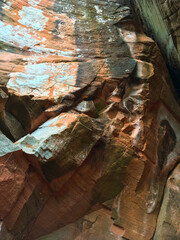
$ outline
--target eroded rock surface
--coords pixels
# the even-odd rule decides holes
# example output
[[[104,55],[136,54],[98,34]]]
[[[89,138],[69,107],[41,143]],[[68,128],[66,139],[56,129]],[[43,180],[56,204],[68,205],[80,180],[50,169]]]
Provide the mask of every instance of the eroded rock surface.
[[[180,77],[179,79],[180,73],[180,0],[149,0],[148,2],[144,0],[134,0],[138,7],[140,14],[148,29],[147,30],[151,36],[155,39],[159,46],[160,46],[161,50],[165,57],[170,70],[178,97],[180,98]]]
[[[154,234],[167,177],[179,160],[180,152],[180,109],[171,90],[171,80],[161,53],[155,42],[146,35],[130,1],[116,0],[76,0],[22,0],[4,0],[0,5],[0,52],[0,108],[1,149],[0,156],[0,215],[0,239],[5,240],[63,239],[70,240],[86,239],[111,240],[125,239],[136,240],[152,239]]]
[[[165,190],[165,192],[160,212],[158,218],[158,220],[156,232],[154,238],[159,240],[164,239],[162,240],[179,239],[180,237],[180,222],[179,224],[180,214],[179,210],[180,208],[180,165],[179,163],[168,179]]]

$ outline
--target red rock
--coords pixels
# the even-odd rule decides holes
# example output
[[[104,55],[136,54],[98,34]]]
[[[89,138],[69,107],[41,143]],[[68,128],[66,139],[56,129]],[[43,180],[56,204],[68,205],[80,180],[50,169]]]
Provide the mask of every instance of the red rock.
[[[89,239],[108,240],[129,239],[138,240],[151,239],[155,232],[160,207],[167,209],[168,205],[160,206],[167,177],[179,160],[180,150],[179,132],[180,126],[180,108],[173,94],[170,77],[164,60],[155,42],[144,33],[142,24],[139,20],[130,2],[112,0],[108,1],[89,1],[51,0],[10,0],[0,3],[0,51],[0,84],[2,88],[0,95],[0,127],[5,135],[0,135],[1,142],[0,155],[0,207],[1,221],[0,240],[25,240],[46,239],[45,235],[53,233],[48,238],[72,240]],[[164,236],[158,224],[155,236]],[[173,217],[169,223],[177,228]],[[162,217],[159,222],[165,222]],[[173,209],[168,214],[172,215]],[[21,125],[21,131],[17,129]]]
[[[3,219],[11,210],[13,206],[17,200],[20,194],[24,187],[25,183],[26,172],[28,168],[28,163],[26,159],[24,157],[21,150],[13,145],[14,144],[1,133],[0,134],[1,143],[0,160],[0,218]]]
[[[179,191],[180,193],[180,164],[178,164],[175,168],[172,173],[168,179],[165,189],[165,192],[160,212],[158,218],[157,226],[154,238],[156,240],[156,239],[160,240],[162,239],[166,240],[171,239],[178,239],[180,236],[180,225],[179,221],[180,217],[179,207],[180,201],[179,201],[180,196]]]

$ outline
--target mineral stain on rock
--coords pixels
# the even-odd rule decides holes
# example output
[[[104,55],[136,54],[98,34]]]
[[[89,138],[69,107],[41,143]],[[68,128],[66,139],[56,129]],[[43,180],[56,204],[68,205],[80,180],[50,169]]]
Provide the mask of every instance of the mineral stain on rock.
[[[32,7],[23,7],[19,12],[20,19],[18,20],[21,24],[26,26],[29,27],[33,28],[35,30],[41,31],[45,28],[44,27],[48,20],[48,18],[44,16],[42,10]]]
[[[178,165],[180,153],[180,109],[172,90],[171,78],[167,69],[164,59],[168,62],[171,56],[177,60],[174,50],[162,55],[157,45],[150,37],[150,31],[161,35],[164,30],[156,32],[168,20],[169,24],[175,20],[167,18],[178,13],[177,1],[160,1],[149,13],[145,11],[151,3],[142,1],[108,0],[47,0],[5,0],[0,3],[0,141],[0,239],[17,240],[44,240],[49,239],[60,240],[117,240],[122,239],[139,240],[175,238],[179,236],[178,226],[173,216],[179,217],[179,211],[171,199],[179,199],[178,180]],[[175,48],[178,52],[178,35],[173,26],[168,26],[175,31],[168,36],[169,41],[166,50]],[[164,18],[157,15],[149,20],[149,15],[155,13],[160,6],[166,8]],[[144,25],[148,18],[150,23],[159,18],[159,26],[151,24]],[[159,38],[153,35],[160,47]],[[166,4],[171,5],[168,13]],[[168,236],[164,232],[167,225]],[[177,36],[171,41],[171,35]]]
[[[172,128],[167,120],[163,120],[165,121],[162,121],[160,126],[159,133],[159,138],[158,155],[158,163],[160,168],[162,169],[164,164],[166,164],[168,154],[173,151],[174,148],[176,144],[177,140],[176,136],[173,129]]]

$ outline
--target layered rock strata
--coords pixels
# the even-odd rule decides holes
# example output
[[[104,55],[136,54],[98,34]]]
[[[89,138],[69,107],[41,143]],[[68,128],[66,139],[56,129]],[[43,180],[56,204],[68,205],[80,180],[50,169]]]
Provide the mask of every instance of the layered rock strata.
[[[157,226],[154,239],[158,239],[159,240],[164,239],[166,240],[171,239],[179,239],[180,237],[180,225],[179,221],[180,217],[180,210],[179,212],[180,206],[180,164],[177,165],[177,166],[169,177],[166,185],[165,192],[162,205],[158,219]]]
[[[155,42],[146,36],[130,1],[116,0],[76,0],[22,0],[4,0],[0,5],[0,39],[1,43],[0,76],[1,85],[0,98],[0,137],[1,141],[0,160],[0,240],[15,240],[56,239],[73,240],[88,239],[109,240],[128,239],[137,240],[152,239],[156,230],[155,236],[163,236],[161,225],[166,216],[162,215],[163,207],[167,208],[168,202],[161,204],[167,177],[180,160],[180,109],[173,95],[170,84],[171,80],[163,58]]]
[[[143,21],[146,26],[146,30],[148,34],[152,36],[158,44],[165,58],[171,74],[176,90],[177,95],[180,99],[180,40],[180,0],[151,0],[147,1],[143,0],[134,0],[135,4],[137,4],[139,12]]]

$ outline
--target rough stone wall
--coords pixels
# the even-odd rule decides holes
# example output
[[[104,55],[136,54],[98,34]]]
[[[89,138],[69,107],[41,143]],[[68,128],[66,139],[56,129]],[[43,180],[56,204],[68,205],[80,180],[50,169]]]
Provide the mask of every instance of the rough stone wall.
[[[37,239],[68,240],[115,240],[124,239],[137,240],[152,239],[155,232],[166,240],[159,225],[166,220],[159,211],[169,204],[161,204],[165,185],[169,174],[176,166],[180,159],[180,107],[176,101],[170,86],[171,79],[164,60],[156,43],[144,33],[142,25],[135,12],[131,1],[117,0],[5,0],[0,2],[0,131],[0,240],[33,240]],[[173,231],[171,236],[179,238],[178,226],[171,221]],[[156,227],[158,216],[160,224]]]
[[[148,33],[153,37],[158,44],[162,52],[166,58],[166,61],[169,67],[172,76],[174,80],[174,83],[177,94],[180,96],[180,42],[180,0],[148,0],[150,1],[142,0],[135,0],[135,2],[138,6],[139,11],[141,16],[144,21],[147,28]]]
[[[167,182],[164,195],[162,204],[158,219],[156,232],[155,233],[154,239],[157,240],[164,240],[164,239],[168,240],[175,239],[179,239],[180,233],[180,221],[179,223],[180,215],[180,210],[179,212],[180,206],[180,165],[179,163],[170,175]]]

